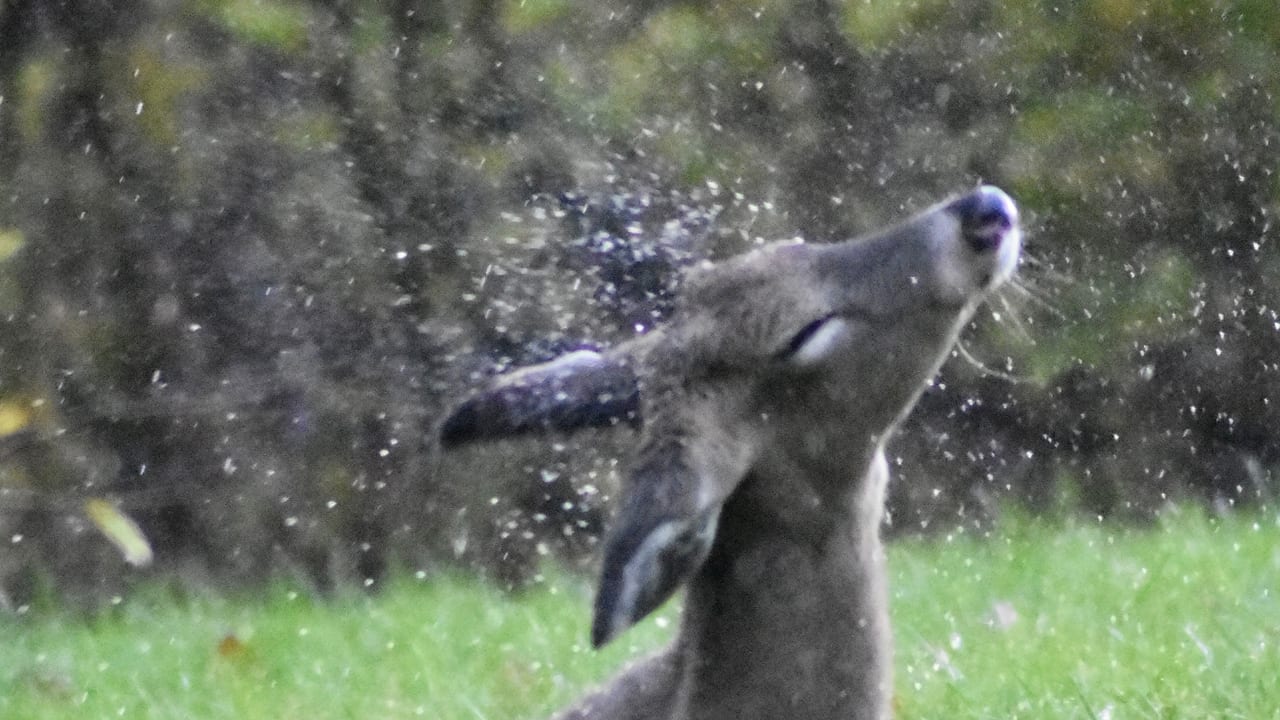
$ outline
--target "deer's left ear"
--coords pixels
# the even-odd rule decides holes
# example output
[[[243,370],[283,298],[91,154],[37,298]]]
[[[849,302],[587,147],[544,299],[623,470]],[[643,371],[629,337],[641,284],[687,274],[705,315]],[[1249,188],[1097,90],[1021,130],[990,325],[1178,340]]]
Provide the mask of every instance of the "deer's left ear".
[[[683,443],[673,440],[643,451],[628,481],[621,507],[605,544],[601,581],[596,599],[592,629],[592,645],[600,647],[647,615],[668,599],[683,582],[699,569],[713,545],[722,499],[714,492],[715,480],[696,470]]]
[[[639,447],[624,482],[618,512],[604,544],[604,558],[592,629],[592,641],[598,648],[652,612],[700,569],[714,544],[721,507],[742,481],[758,450],[759,440],[751,415],[743,411],[745,387],[700,384],[699,373],[686,366],[693,354],[677,343],[670,354],[648,356],[649,373],[642,382],[644,429]]]

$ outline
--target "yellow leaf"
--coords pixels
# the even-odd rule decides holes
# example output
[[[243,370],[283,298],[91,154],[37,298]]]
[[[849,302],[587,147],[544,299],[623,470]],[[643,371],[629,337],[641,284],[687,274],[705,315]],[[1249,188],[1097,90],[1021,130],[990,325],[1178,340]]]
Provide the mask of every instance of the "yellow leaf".
[[[90,498],[85,504],[86,515],[102,534],[121,551],[126,562],[137,567],[145,567],[153,561],[153,551],[148,541],[137,524],[112,503],[101,498]]]
[[[10,435],[27,427],[31,421],[31,412],[29,403],[6,400],[0,402],[0,437]]]
[[[25,240],[22,232],[16,229],[0,229],[0,262],[7,260],[16,253],[23,247]]]

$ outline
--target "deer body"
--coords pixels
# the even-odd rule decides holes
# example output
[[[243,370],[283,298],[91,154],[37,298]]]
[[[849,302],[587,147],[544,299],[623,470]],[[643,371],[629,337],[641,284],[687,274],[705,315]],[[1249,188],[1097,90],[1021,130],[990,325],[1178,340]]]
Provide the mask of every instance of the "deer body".
[[[526,407],[530,397],[570,382],[578,392],[560,394],[582,420],[594,385],[609,390],[598,397],[602,415],[618,411],[617,396],[631,397],[642,428],[635,460],[624,483],[621,506],[607,542],[592,632],[593,643],[600,646],[650,612],[681,585],[688,586],[681,629],[672,648],[634,666],[564,715],[573,719],[698,720],[871,720],[889,717],[892,690],[891,649],[884,554],[879,535],[888,473],[883,446],[938,369],[983,296],[1012,273],[1019,250],[1016,208],[1003,192],[987,187],[924,212],[908,222],[865,240],[826,246],[776,245],[700,271],[691,279],[671,325],[570,370],[548,365],[504,386],[502,382],[461,407],[443,434],[449,443],[485,437],[477,428],[534,429],[526,420],[503,419],[502,407]]]

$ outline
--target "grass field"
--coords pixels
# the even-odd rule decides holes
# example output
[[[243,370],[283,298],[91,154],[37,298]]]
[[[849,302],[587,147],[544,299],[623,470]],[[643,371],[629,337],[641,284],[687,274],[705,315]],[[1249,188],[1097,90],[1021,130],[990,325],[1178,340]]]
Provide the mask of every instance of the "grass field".
[[[281,587],[259,596],[177,598],[159,589],[132,599],[93,619],[49,610],[0,618],[0,718],[329,719],[424,718],[453,719],[542,717],[609,673],[633,653],[659,646],[674,630],[679,608],[671,606],[601,654],[584,649],[590,587],[585,582],[562,576],[514,599],[461,576],[419,579],[407,574],[373,597],[356,594],[322,601]],[[987,539],[961,536],[896,542],[891,551],[899,718],[1280,718],[1280,527],[1274,515],[1210,520],[1188,511],[1146,530],[1092,524],[1021,522]]]

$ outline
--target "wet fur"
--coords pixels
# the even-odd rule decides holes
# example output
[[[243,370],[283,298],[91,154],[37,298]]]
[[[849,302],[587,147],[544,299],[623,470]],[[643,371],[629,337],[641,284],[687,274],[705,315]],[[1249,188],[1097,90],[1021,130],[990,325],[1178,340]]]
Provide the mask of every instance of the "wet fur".
[[[669,325],[604,354],[531,369],[502,380],[466,402],[445,427],[451,444],[533,429],[561,429],[627,420],[641,427],[637,450],[623,487],[620,510],[606,541],[592,633],[594,645],[605,644],[682,587],[687,588],[681,632],[670,649],[634,665],[561,717],[648,720],[834,719],[874,720],[890,716],[892,664],[884,553],[879,536],[888,471],[883,446],[947,356],[981,299],[1009,275],[1017,256],[1016,211],[1003,193],[985,188],[935,207],[869,239],[833,245],[778,244],[695,272]]]

